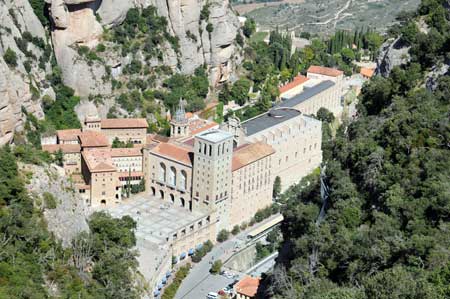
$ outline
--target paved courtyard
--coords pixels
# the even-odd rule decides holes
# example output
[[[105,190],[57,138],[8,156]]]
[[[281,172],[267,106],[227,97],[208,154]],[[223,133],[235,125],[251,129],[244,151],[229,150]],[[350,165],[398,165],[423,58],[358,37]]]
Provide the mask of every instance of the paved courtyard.
[[[127,215],[133,218],[137,223],[137,228],[135,233],[137,241],[136,248],[139,253],[139,270],[150,283],[150,287],[153,287],[167,271],[171,264],[172,252],[168,239],[175,231],[204,216],[201,212],[195,211],[191,212],[185,208],[178,206],[168,201],[164,201],[158,198],[148,195],[138,195],[117,204],[104,209],[114,217],[119,218]]]

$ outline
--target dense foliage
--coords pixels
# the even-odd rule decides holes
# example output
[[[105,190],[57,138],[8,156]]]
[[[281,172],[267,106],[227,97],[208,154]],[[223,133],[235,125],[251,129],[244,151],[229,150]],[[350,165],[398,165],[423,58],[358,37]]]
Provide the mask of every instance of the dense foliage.
[[[441,76],[434,92],[421,88],[425,71],[448,53],[449,31],[442,31],[448,24],[447,14],[442,14],[442,0],[428,0],[423,2],[418,13],[429,25],[429,34],[419,34],[411,43],[412,62],[404,67],[395,69],[389,78],[376,78],[364,87],[359,108],[360,116],[356,122],[342,125],[334,140],[323,140],[329,143],[324,149],[325,165],[324,183],[329,189],[329,197],[323,201],[321,197],[321,185],[318,173],[311,175],[285,193],[282,197],[286,204],[283,210],[285,219],[281,228],[285,242],[280,252],[280,260],[272,275],[266,278],[261,292],[268,296],[278,298],[365,298],[397,299],[450,298],[450,240],[449,236],[450,224],[450,125],[449,121],[450,101],[450,76]],[[322,113],[321,118],[327,121],[327,113]]]
[[[12,150],[8,147],[2,147],[0,151],[0,289],[0,298],[35,299],[54,297],[56,291],[59,298],[84,298],[88,299],[127,298],[138,298],[139,292],[134,285],[133,276],[137,263],[130,248],[134,246],[135,240],[133,231],[135,227],[134,221],[128,217],[116,220],[104,214],[94,214],[89,223],[91,233],[82,233],[73,243],[71,247],[64,249],[47,230],[41,211],[36,208],[23,183],[26,178],[19,169],[16,161],[30,155],[30,153],[22,152],[19,147]],[[43,193],[44,208],[56,208],[58,200],[54,194]]]

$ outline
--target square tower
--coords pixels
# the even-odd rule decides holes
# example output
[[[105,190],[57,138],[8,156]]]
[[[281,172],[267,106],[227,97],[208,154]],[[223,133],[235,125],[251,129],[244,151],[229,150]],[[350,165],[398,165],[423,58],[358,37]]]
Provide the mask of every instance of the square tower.
[[[195,137],[194,148],[193,179],[193,208],[215,213],[218,223],[217,231],[228,227],[231,192],[232,160],[233,148],[233,135],[227,132],[220,130],[214,130],[200,134]]]

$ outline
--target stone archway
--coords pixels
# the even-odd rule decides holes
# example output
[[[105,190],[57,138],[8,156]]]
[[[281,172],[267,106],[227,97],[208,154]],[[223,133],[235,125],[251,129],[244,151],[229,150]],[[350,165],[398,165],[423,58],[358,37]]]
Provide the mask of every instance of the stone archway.
[[[160,195],[160,198],[163,199],[164,199],[164,191],[162,190],[159,191]]]
[[[175,204],[175,196],[172,194],[170,194],[170,198],[173,204],[174,202]]]
[[[184,198],[180,198],[180,203],[181,207],[185,207],[185,199]]]
[[[156,194],[156,189],[153,187],[151,187],[151,193],[154,197]]]

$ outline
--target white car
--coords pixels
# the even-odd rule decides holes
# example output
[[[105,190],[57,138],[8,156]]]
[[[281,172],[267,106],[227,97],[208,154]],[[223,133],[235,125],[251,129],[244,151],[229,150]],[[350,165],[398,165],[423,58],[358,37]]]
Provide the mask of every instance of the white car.
[[[219,297],[219,295],[218,294],[214,292],[210,292],[206,297],[208,299],[218,299]]]

